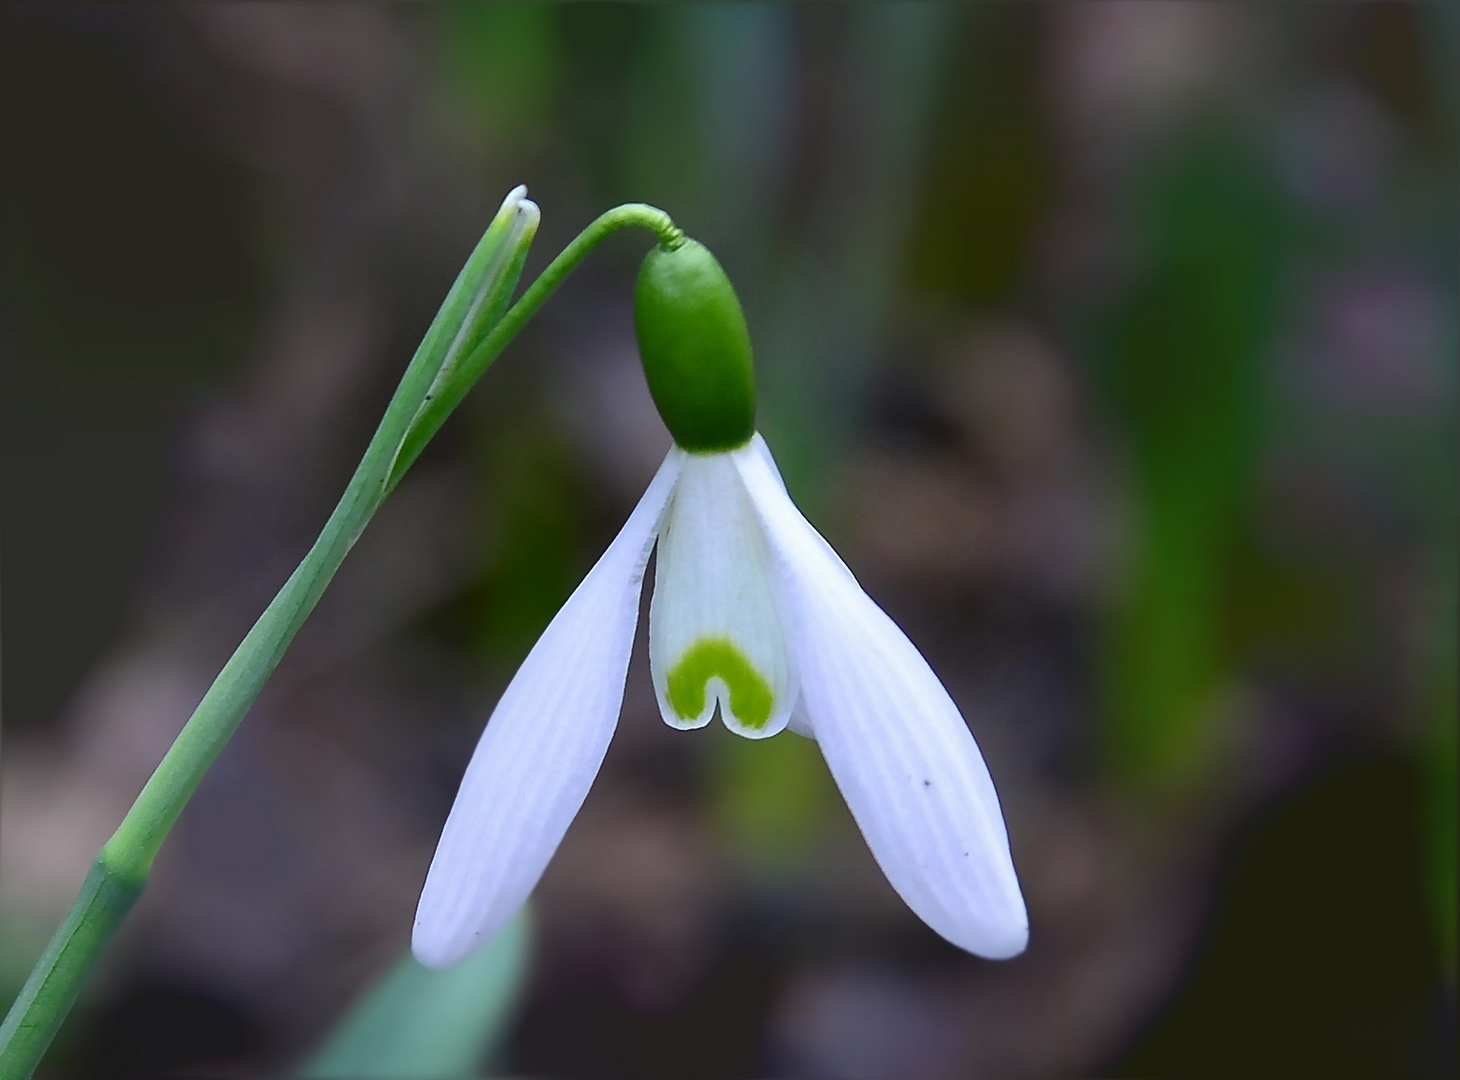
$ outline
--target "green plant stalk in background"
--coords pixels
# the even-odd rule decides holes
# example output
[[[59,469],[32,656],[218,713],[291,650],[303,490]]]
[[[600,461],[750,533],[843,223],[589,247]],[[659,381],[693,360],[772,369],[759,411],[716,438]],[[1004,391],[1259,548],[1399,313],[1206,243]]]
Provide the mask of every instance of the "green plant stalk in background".
[[[1259,366],[1276,326],[1276,302],[1293,231],[1286,208],[1240,142],[1221,129],[1198,131],[1150,180],[1141,228],[1149,266],[1130,294],[1109,316],[1098,347],[1105,396],[1126,440],[1136,511],[1130,588],[1115,619],[1104,664],[1107,758],[1120,782],[1136,791],[1173,794],[1189,788],[1214,760],[1222,736],[1216,706],[1235,664],[1223,625],[1231,554],[1242,534],[1253,496],[1261,401]]]
[[[314,545],[226,663],[111,838],[102,847],[70,910],[0,1026],[0,1080],[23,1080],[33,1073],[96,963],[144,887],[153,860],[180,813],[277,666],[291,642],[369,521],[469,389],[578,263],[605,237],[627,225],[651,229],[665,246],[677,245],[683,237],[665,212],[642,204],[627,204],[608,211],[588,226],[540,275],[511,309],[507,308],[538,225],[535,206],[509,197],[466,263],[410,363],[356,471]]]

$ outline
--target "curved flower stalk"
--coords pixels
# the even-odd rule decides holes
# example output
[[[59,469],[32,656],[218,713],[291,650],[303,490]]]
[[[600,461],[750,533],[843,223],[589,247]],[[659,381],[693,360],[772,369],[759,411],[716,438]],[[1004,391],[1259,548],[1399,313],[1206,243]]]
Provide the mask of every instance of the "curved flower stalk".
[[[573,269],[603,238],[628,225],[650,229],[666,247],[679,245],[683,235],[663,211],[643,204],[625,204],[603,213],[559,254],[509,309],[508,305],[539,223],[539,209],[519,186],[510,193],[465,265],[406,370],[355,473],[316,542],[224,666],[117,829],[99,853],[72,906],[0,1025],[0,1080],[21,1080],[33,1074],[91,971],[144,888],[153,859],[205,773],[226,744],[355,542],[427,443],[481,375]]]
[[[968,727],[927,662],[790,500],[765,441],[753,429],[754,391],[748,336],[734,291],[713,256],[692,240],[650,253],[636,293],[636,321],[649,387],[676,443],[618,536],[550,624],[502,696],[474,753],[443,832],[420,899],[412,942],[417,959],[430,966],[452,965],[489,940],[530,894],[590,789],[618,721],[648,558],[659,547],[648,629],[651,675],[663,719],[675,729],[702,728],[717,711],[730,731],[752,740],[771,737],[787,729],[815,739],[877,862],[906,903],[937,933],[965,950],[991,958],[1013,957],[1027,946],[1028,922],[994,785]]]

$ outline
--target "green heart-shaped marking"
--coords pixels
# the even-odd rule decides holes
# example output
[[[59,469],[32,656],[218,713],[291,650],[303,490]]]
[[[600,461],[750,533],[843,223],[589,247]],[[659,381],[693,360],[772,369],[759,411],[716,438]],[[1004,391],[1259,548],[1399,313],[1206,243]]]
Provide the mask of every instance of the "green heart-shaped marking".
[[[700,638],[686,652],[667,676],[667,690],[670,703],[681,718],[691,720],[701,715],[705,707],[707,683],[710,678],[719,677],[728,689],[731,710],[744,727],[758,729],[767,723],[774,708],[774,694],[770,685],[733,642],[724,637]]]

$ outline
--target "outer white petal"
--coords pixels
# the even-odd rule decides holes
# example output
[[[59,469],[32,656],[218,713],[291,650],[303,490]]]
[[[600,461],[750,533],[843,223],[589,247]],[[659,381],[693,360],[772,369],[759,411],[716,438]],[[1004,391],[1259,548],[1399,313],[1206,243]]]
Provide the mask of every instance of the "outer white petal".
[[[733,732],[749,738],[765,738],[785,729],[798,696],[773,587],[774,567],[766,539],[731,454],[690,454],[681,451],[681,472],[660,530],[654,590],[650,608],[649,654],[654,686],[664,720],[676,728],[696,728],[708,723],[718,706],[723,721]]]
[[[985,957],[1004,958],[1019,954],[1027,944],[1028,922],[995,789],[977,746],[951,698],[916,648],[864,591],[832,549],[796,509],[759,452],[737,451],[736,462],[780,562],[782,607],[788,614],[792,659],[797,666],[809,718],[827,763],[874,855],[894,888],[927,924],[952,943]]]
[[[661,516],[679,473],[678,456],[671,452],[616,539],[552,621],[521,666],[493,712],[466,771],[431,864],[417,909],[411,948],[424,965],[443,968],[458,961],[492,937],[529,895],[582,803],[601,764],[618,719],[637,619],[643,576]]]
[[[816,736],[811,724],[810,718],[805,701],[804,693],[798,696],[787,725],[787,730],[815,741]]]

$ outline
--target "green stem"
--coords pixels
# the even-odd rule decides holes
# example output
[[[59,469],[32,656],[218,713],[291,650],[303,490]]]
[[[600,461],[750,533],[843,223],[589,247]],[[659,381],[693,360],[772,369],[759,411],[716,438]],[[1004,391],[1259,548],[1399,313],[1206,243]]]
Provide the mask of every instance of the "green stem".
[[[4,1043],[0,1050],[0,1074],[19,1077],[28,1076],[45,1052],[99,954],[103,951],[142,891],[143,881],[108,865],[105,855],[97,856],[71,908],[10,1010],[4,1026]]]
[[[433,388],[402,445],[387,487],[393,488],[454,409],[506,345],[586,256],[607,236],[624,227],[637,226],[656,232],[663,247],[676,248],[684,242],[684,235],[665,212],[647,204],[631,203],[608,210],[593,222],[553,260],[477,346],[461,362],[442,372],[442,377]]]
[[[76,899],[0,1027],[0,1080],[24,1080],[33,1073],[96,963],[143,888],[156,853],[198,785],[262,689],[294,637],[371,518],[467,391],[573,268],[606,236],[630,225],[651,228],[666,246],[678,243],[682,235],[663,211],[633,203],[606,212],[581,233],[506,312],[536,226],[536,216],[503,206],[458,277],[406,371],[350,483],[313,546],[230,658],[97,858]]]

